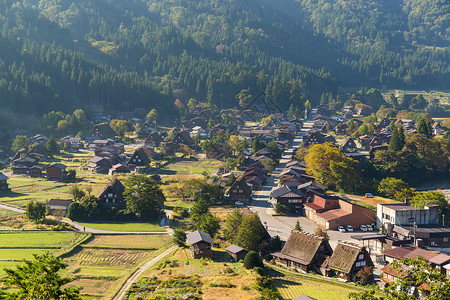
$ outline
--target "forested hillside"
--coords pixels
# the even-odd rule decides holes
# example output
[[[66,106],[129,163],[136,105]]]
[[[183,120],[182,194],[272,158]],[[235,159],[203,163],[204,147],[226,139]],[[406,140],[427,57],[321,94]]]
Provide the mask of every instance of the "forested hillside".
[[[42,115],[51,110],[71,111],[75,108],[85,108],[93,104],[103,104],[107,110],[125,111],[140,107],[148,108],[156,107],[164,113],[171,112],[174,98],[208,100],[222,108],[239,105],[234,96],[246,88],[252,96],[261,91],[287,109],[292,102],[300,107],[307,98],[317,105],[323,92],[330,92],[336,98],[339,86],[377,86],[427,88],[446,88],[450,79],[449,55],[450,27],[449,5],[446,0],[383,0],[379,1],[363,0],[334,1],[330,0],[197,0],[135,0],[131,1],[113,0],[5,0],[0,3],[1,50],[0,55],[0,105],[9,111]]]

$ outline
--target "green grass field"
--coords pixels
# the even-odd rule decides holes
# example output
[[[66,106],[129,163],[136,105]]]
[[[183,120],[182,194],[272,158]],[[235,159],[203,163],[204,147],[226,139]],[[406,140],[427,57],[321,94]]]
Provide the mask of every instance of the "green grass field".
[[[324,282],[315,281],[303,279],[288,279],[276,279],[273,281],[273,285],[281,295],[283,299],[292,299],[301,295],[301,294],[305,294],[311,297],[322,300],[341,300],[348,299],[348,294],[357,291],[351,287],[339,286],[341,285],[328,284]]]
[[[39,248],[63,248],[74,243],[81,240],[85,235],[75,232],[68,232],[46,231],[27,231],[23,232],[19,231],[13,231],[11,232],[0,232],[0,248],[18,248],[22,247]]]
[[[160,227],[158,223],[150,223],[128,222],[90,222],[78,223],[84,226],[102,230],[121,231],[149,231],[166,232],[165,228]]]
[[[201,175],[204,171],[208,174],[214,174],[218,170],[219,166],[223,165],[223,162],[217,160],[207,159],[203,159],[187,158],[185,159],[180,159],[179,161],[171,162],[157,169],[156,173],[160,174],[175,175]]]

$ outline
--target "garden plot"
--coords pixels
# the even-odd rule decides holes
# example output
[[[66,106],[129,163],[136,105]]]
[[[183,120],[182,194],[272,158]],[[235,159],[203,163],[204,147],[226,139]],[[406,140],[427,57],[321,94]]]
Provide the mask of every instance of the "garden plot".
[[[87,297],[111,299],[130,275],[145,262],[156,256],[164,251],[172,245],[171,237],[167,235],[95,235],[80,246],[63,260],[70,264],[65,274],[76,279],[70,284],[83,286],[81,293],[83,297]]]

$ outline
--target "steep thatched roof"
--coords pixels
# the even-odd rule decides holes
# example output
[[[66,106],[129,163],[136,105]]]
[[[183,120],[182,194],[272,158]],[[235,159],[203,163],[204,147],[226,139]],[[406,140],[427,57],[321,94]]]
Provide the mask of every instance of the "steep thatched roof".
[[[331,249],[327,241],[324,237],[320,237],[313,235],[294,230],[291,233],[286,243],[281,252],[285,256],[289,256],[294,258],[298,261],[305,265],[309,265],[313,262],[315,255],[319,250],[320,246],[324,243],[325,248],[331,252]]]
[[[365,247],[362,247],[355,244],[339,242],[334,251],[328,262],[328,268],[337,270],[346,273],[350,273],[353,265],[357,261],[358,256],[361,252],[365,251]]]

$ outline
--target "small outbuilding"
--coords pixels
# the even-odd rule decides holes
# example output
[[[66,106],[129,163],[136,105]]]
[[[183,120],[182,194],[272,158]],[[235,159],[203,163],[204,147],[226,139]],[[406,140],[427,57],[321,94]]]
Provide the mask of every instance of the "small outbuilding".
[[[214,243],[210,235],[207,233],[198,230],[187,234],[187,240],[190,246],[190,250],[191,256],[195,259],[206,257],[212,258],[213,254],[211,247]]]
[[[47,179],[53,179],[60,180],[64,179],[67,175],[66,168],[68,168],[64,165],[59,163],[56,163],[48,167],[47,168]]]
[[[5,175],[2,173],[0,173],[0,191],[9,191],[10,189],[8,185],[7,181],[9,178]]]
[[[58,216],[62,216],[61,217],[66,215],[68,208],[73,201],[71,200],[51,199],[46,205],[50,214],[54,214],[55,211],[57,211],[61,212],[62,213]]]
[[[231,257],[237,262],[244,259],[249,250],[233,244],[234,245],[231,245],[226,248],[225,249],[229,255]]]
[[[29,173],[30,177],[35,178],[39,178],[43,176],[43,167],[35,165],[36,166],[32,166],[29,170]]]

